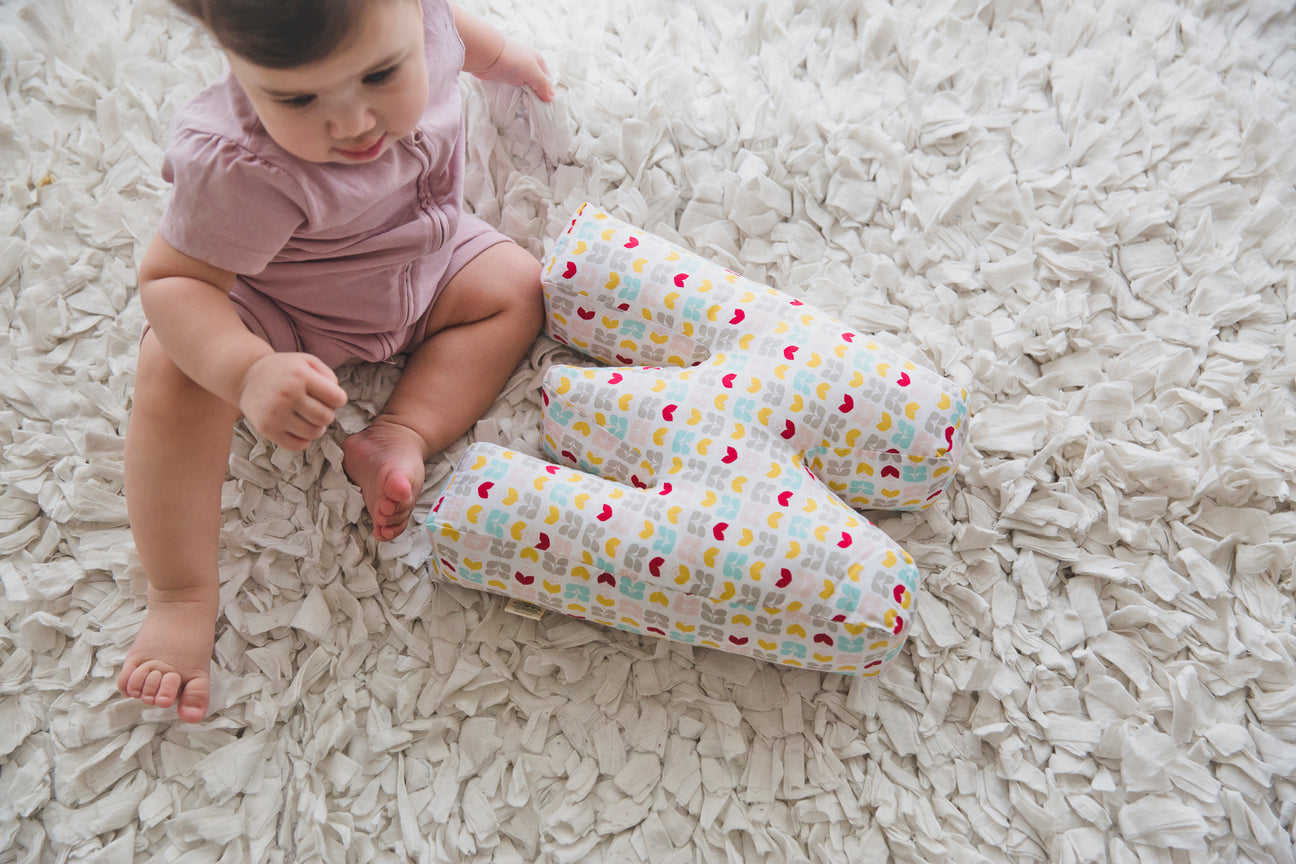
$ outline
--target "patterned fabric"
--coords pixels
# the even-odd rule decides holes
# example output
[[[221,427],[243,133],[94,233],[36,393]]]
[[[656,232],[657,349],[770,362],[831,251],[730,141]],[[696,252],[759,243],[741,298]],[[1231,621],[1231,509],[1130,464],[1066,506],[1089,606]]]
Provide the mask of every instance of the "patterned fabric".
[[[429,517],[435,570],[444,578],[612,626],[806,668],[875,676],[898,653],[914,618],[919,575],[909,554],[851,508],[900,510],[929,507],[952,478],[966,431],[966,394],[953,383],[885,350],[810,306],[749,280],[584,205],[555,249],[544,278],[550,335],[614,368],[551,368],[544,382],[546,448],[556,465],[487,444],[470,447]]]

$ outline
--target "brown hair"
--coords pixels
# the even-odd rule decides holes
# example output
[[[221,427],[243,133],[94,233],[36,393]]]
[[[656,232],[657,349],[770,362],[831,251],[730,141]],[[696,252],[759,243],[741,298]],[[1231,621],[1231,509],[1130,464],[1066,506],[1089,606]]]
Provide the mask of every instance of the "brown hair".
[[[304,65],[322,59],[341,45],[367,0],[170,0],[174,5],[202,23],[225,49],[254,64],[268,68],[283,69]]]

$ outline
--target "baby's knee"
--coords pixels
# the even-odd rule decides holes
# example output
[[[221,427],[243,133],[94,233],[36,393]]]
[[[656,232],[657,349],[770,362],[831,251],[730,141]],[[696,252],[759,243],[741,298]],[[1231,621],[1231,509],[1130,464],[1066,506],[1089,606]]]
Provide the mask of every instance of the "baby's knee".
[[[139,402],[141,391],[148,392],[156,391],[168,395],[178,390],[183,390],[197,386],[179,367],[163,347],[153,331],[149,328],[141,339],[136,369],[135,400]]]
[[[510,251],[506,256],[501,256],[500,282],[508,304],[519,312],[535,319],[537,328],[543,319],[544,311],[541,263],[519,246],[511,246]]]
[[[510,244],[507,256],[508,280],[518,294],[528,299],[538,299],[542,293],[542,264],[523,248]]]

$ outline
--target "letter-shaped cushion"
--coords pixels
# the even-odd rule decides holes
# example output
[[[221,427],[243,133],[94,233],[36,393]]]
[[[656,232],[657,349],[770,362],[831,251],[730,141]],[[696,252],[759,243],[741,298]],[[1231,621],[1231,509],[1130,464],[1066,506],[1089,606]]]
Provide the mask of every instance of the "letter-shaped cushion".
[[[584,205],[556,246],[544,281],[551,337],[618,368],[553,367],[544,379],[546,449],[557,465],[490,445],[475,445],[466,453],[428,519],[435,570],[448,579],[612,626],[802,667],[874,676],[898,653],[914,615],[919,575],[909,554],[853,509],[914,509],[929,506],[951,480],[965,436],[966,395],[958,386],[883,349],[808,305],[749,280]]]

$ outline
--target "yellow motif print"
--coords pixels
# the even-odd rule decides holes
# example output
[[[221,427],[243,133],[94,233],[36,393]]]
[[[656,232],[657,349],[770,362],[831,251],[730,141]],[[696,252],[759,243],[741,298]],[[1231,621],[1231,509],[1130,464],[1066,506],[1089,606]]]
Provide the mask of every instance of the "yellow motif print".
[[[903,642],[917,598],[896,583],[913,584],[912,559],[866,520],[851,518],[849,507],[925,508],[949,480],[963,436],[957,389],[803,304],[587,208],[556,247],[545,287],[550,335],[610,366],[559,367],[546,376],[541,442],[552,461],[547,467],[522,454],[503,456],[519,464],[505,468],[488,445],[474,445],[458,470],[478,472],[489,482],[452,480],[432,515],[448,501],[433,529],[436,567],[450,579],[531,600],[538,594],[549,608],[638,632],[653,632],[794,666],[874,676]],[[935,415],[938,401],[949,418]]]

